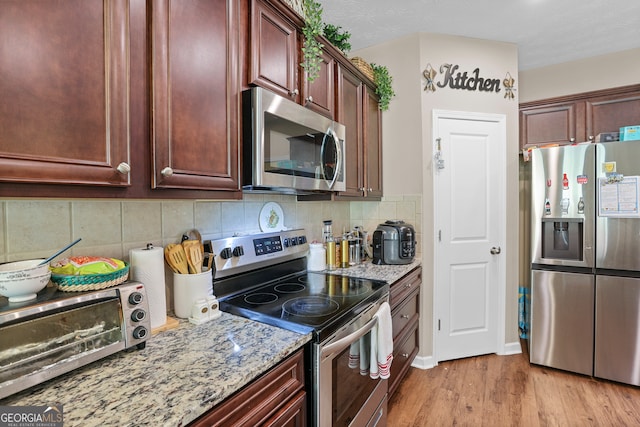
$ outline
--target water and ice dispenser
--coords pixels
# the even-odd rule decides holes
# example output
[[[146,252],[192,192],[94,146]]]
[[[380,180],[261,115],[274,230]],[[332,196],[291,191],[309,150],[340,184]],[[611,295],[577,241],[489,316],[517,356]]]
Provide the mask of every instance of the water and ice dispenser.
[[[542,228],[541,257],[544,259],[556,259],[582,261],[584,256],[583,251],[583,231],[584,221],[580,218],[544,218],[542,221]]]

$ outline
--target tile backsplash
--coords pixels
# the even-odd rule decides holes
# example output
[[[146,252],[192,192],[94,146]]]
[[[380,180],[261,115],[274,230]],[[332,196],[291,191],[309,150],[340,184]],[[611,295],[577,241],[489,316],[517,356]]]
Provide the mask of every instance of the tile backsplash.
[[[294,196],[246,194],[241,201],[157,200],[96,200],[76,199],[72,200],[0,199],[0,262],[47,257],[77,238],[82,238],[81,242],[60,256],[87,255],[111,257],[129,261],[129,249],[145,247],[149,243],[160,246],[179,242],[182,235],[195,227],[205,239],[216,239],[238,234],[260,233],[259,213],[266,202],[277,202],[282,208],[285,228],[305,228],[308,241],[321,240],[322,220],[332,219],[334,234],[360,226],[372,233],[378,225],[388,219],[402,219],[415,226],[418,242],[422,235],[422,195],[412,195],[385,197],[382,201],[298,202]],[[172,277],[168,267],[165,271],[168,307],[172,307]],[[422,245],[417,244],[419,257]]]
[[[283,209],[285,227],[290,228],[305,228],[310,241],[321,238],[322,220],[332,218],[334,233],[339,233],[344,229],[348,230],[358,225],[371,232],[385,219],[402,219],[414,225],[419,238],[421,234],[421,195],[413,195],[386,197],[382,201],[298,202],[294,196],[246,194],[242,201],[151,200],[62,200],[8,199],[0,200],[0,262],[48,256],[75,239],[82,238],[81,242],[63,255],[92,255],[113,257],[127,260],[130,248],[144,247],[148,243],[162,246],[180,241],[180,237],[190,229],[198,229],[205,240],[221,238],[241,233],[260,233],[259,213],[265,203],[271,201],[278,203]]]

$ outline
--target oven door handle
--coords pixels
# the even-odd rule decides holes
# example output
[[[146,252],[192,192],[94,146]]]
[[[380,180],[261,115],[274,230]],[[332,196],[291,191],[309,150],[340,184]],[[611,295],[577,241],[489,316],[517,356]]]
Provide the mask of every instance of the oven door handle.
[[[354,342],[363,336],[371,330],[377,323],[377,316],[374,315],[372,319],[367,322],[364,326],[350,334],[342,338],[337,341],[322,348],[320,353],[321,359],[328,357],[333,354],[341,352],[348,347]]]

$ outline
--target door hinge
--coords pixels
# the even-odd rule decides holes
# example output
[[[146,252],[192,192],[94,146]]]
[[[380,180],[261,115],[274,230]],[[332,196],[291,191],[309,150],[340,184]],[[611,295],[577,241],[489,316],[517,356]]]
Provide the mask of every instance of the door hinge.
[[[441,322],[439,318],[438,320],[438,331],[442,330],[441,329]]]

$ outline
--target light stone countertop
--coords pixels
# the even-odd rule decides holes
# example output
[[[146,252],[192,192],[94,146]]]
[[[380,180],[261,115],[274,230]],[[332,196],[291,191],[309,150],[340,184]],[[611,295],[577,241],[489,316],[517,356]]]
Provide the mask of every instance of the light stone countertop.
[[[375,280],[387,281],[387,283],[392,284],[422,264],[420,259],[414,259],[414,261],[409,264],[399,265],[377,265],[368,260],[357,265],[352,266],[348,268],[340,268],[330,271],[324,270],[325,273]]]
[[[53,404],[63,404],[64,426],[183,426],[194,420],[300,348],[311,339],[311,334],[299,334],[239,317],[223,312],[219,318],[197,326],[182,320],[178,328],[153,335],[143,350],[132,349],[120,352],[2,400],[0,406],[49,406]]]
[[[152,337],[143,350],[132,349],[118,353],[19,393],[0,401],[0,406],[48,406],[54,404],[63,404],[64,426],[183,426],[194,420],[271,368],[311,340],[311,334],[303,335],[222,312],[220,318],[197,326],[182,320],[178,328],[160,333]],[[421,264],[420,259],[406,265],[375,265],[369,261],[347,268],[324,272],[332,274],[386,281],[390,284],[400,279]]]

